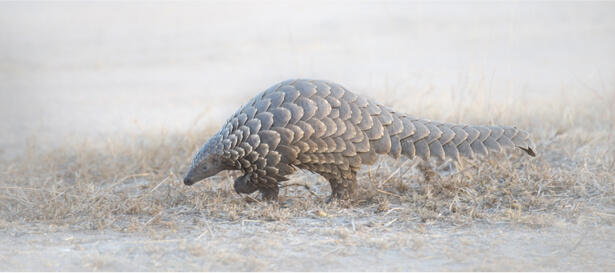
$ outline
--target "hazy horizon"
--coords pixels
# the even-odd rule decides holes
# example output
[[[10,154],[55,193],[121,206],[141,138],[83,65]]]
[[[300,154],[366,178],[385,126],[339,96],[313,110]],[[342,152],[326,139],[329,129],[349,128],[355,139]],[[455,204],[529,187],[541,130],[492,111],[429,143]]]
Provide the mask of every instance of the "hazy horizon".
[[[518,3],[500,2],[439,3],[407,2],[293,2],[289,3],[265,2],[197,2],[1,2],[0,7],[0,107],[0,126],[5,129],[0,138],[0,156],[22,154],[29,139],[44,147],[62,142],[67,137],[74,139],[106,139],[109,135],[126,134],[152,129],[187,130],[197,119],[197,125],[216,127],[249,98],[277,82],[291,78],[325,79],[339,83],[356,92],[386,103],[398,102],[406,113],[419,115],[423,113],[407,102],[427,93],[457,96],[456,100],[477,100],[471,92],[484,84],[489,91],[487,100],[507,103],[521,98],[552,97],[565,93],[582,94],[591,90],[612,90],[615,67],[615,2]]]

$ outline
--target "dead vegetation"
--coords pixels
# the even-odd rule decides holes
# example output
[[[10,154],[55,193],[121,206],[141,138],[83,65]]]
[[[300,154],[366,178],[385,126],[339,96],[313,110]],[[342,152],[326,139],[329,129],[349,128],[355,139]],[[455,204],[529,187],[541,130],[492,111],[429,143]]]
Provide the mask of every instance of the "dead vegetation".
[[[530,129],[537,145],[538,158],[532,159],[516,151],[464,161],[460,163],[381,158],[372,166],[364,166],[359,175],[360,197],[355,204],[342,203],[324,204],[329,192],[328,182],[318,176],[300,171],[282,188],[280,201],[272,203],[261,202],[257,196],[241,196],[233,192],[232,183],[239,172],[224,173],[191,187],[184,186],[181,180],[189,165],[194,152],[205,141],[202,130],[174,134],[162,132],[109,140],[105,144],[74,143],[43,154],[32,149],[21,159],[2,162],[0,166],[0,228],[13,235],[65,231],[78,232],[91,231],[145,234],[152,240],[180,239],[179,249],[195,257],[210,254],[212,250],[202,245],[183,242],[182,235],[198,240],[208,238],[239,228],[258,226],[250,240],[260,236],[297,236],[302,233],[334,238],[324,243],[333,245],[332,253],[349,255],[359,247],[385,250],[401,244],[413,249],[425,248],[426,241],[395,236],[399,232],[422,234],[432,228],[484,227],[505,225],[527,229],[535,229],[568,226],[613,228],[615,221],[615,155],[610,138],[612,128],[606,114],[607,107],[593,109],[590,104],[547,109],[537,107],[531,114],[516,110],[496,121]],[[229,267],[198,267],[197,270],[233,269],[276,270],[253,260],[244,260],[238,265],[231,254],[217,254]],[[85,267],[93,270],[104,268],[110,257],[99,256],[87,260]],[[472,124],[479,110],[464,109]],[[238,248],[249,253],[256,251],[252,243]],[[308,237],[303,248],[313,247],[313,237]],[[433,119],[446,119],[434,111]],[[527,116],[541,116],[538,121]],[[284,247],[284,240],[278,242],[280,248]]]

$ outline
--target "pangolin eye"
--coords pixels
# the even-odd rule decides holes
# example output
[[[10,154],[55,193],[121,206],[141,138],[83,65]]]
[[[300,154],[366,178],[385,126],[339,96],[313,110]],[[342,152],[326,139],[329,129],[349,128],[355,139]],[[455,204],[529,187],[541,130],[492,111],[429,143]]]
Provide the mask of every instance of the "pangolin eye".
[[[204,170],[207,170],[208,166],[206,165],[204,166],[203,167],[202,169]]]

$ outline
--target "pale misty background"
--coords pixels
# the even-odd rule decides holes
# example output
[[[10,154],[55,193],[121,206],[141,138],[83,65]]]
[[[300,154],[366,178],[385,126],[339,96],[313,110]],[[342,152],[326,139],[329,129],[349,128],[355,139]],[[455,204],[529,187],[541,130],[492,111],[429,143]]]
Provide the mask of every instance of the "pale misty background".
[[[36,143],[39,148],[55,147],[65,142],[106,139],[115,136],[132,135],[159,130],[183,132],[194,126],[200,128],[217,128],[242,104],[259,92],[280,81],[292,78],[325,79],[339,83],[353,91],[394,106],[403,112],[420,115],[422,110],[403,107],[426,93],[452,97],[457,100],[474,100],[467,91],[477,84],[488,85],[488,100],[506,102],[520,99],[573,100],[574,96],[592,95],[590,90],[613,90],[615,66],[615,2],[552,2],[544,3],[478,2],[456,3],[392,2],[283,2],[200,2],[196,3],[178,2],[1,2],[0,10],[0,159],[22,155],[28,144]]]

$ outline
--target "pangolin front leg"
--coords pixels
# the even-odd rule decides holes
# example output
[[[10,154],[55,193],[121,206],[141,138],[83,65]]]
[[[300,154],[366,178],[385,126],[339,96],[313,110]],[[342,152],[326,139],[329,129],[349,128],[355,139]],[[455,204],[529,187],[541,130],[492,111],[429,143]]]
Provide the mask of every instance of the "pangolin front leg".
[[[234,188],[237,193],[246,194],[251,194],[256,191],[259,190],[261,194],[262,199],[267,201],[274,200],[278,200],[279,188],[277,184],[269,185],[266,187],[259,187],[252,183],[248,183],[249,177],[248,175],[243,175],[235,180],[234,184]]]

